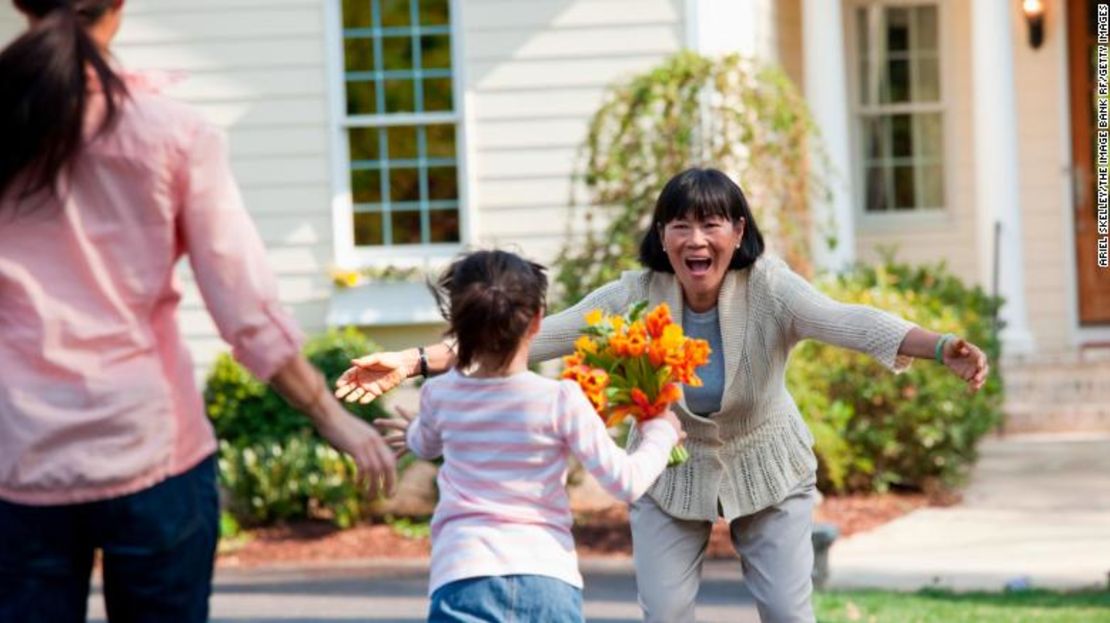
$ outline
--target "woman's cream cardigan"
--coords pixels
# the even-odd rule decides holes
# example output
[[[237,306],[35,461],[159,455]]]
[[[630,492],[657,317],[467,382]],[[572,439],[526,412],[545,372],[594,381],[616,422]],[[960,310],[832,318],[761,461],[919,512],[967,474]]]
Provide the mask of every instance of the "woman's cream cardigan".
[[[866,353],[898,373],[906,368],[911,359],[897,354],[902,340],[913,324],[871,307],[838,303],[816,290],[777,258],[764,256],[748,269],[727,271],[719,294],[718,307],[724,352],[725,382],[720,411],[703,418],[688,412],[684,400],[674,406],[687,434],[686,445],[691,458],[682,465],[667,469],[648,493],[669,514],[677,518],[713,521],[720,515],[730,521],[781,502],[796,485],[816,470],[812,437],[784,383],[785,368],[791,347],[807,337]],[[625,272],[620,279],[595,290],[571,308],[544,320],[529,357],[536,362],[571,353],[586,311],[597,308],[620,314],[636,301],[646,298],[652,306],[666,301],[677,321],[681,321],[684,297],[674,274],[644,270]],[[634,431],[631,444],[638,443]]]

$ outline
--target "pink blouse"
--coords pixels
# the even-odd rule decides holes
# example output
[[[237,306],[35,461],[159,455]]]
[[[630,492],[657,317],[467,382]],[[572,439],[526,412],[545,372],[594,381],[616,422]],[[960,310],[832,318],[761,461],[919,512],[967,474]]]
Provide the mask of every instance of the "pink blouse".
[[[231,173],[225,136],[189,108],[157,93],[152,82],[127,75],[130,97],[123,103],[116,127],[88,144],[56,200],[49,196],[20,201],[9,196],[0,207],[0,498],[16,503],[46,505],[93,501],[132,493],[190,469],[217,448],[194,378],[193,366],[175,318],[182,292],[173,268],[187,254],[201,293],[223,339],[231,344],[234,356],[259,378],[268,379],[299,349],[303,337],[279,304],[276,284],[261,241],[244,206]]]

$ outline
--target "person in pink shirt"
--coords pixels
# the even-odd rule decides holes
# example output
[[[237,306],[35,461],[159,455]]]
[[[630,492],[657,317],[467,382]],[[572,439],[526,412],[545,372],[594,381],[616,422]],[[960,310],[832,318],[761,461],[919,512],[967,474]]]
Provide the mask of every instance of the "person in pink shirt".
[[[433,515],[429,621],[582,621],[582,584],[571,532],[572,520],[566,490],[569,457],[573,456],[615,497],[630,502],[640,497],[662,472],[682,429],[672,411],[639,427],[644,441],[630,455],[617,446],[580,388],[572,381],[547,379],[527,370],[530,341],[538,332],[545,307],[546,277],[542,267],[505,251],[478,251],[456,260],[439,279],[437,294],[449,326],[448,336],[457,340],[457,363],[445,374],[427,381],[421,390],[419,415],[413,420],[398,418],[377,421],[406,435],[394,435],[395,447],[426,459],[444,457],[437,479],[440,498]]]
[[[0,382],[0,621],[84,621],[94,550],[102,550],[105,601],[110,621],[206,621],[218,522],[214,453],[216,442],[195,383],[193,367],[175,318],[181,294],[174,265],[187,256],[205,303],[237,359],[308,415],[328,442],[352,456],[374,493],[393,486],[395,460],[376,430],[341,408],[320,376],[299,353],[303,337],[281,306],[260,238],[244,208],[230,171],[225,137],[191,109],[157,93],[151,81],[120,72],[110,63],[107,49],[120,24],[122,0],[15,0],[14,5],[28,17],[30,28],[0,53]]]

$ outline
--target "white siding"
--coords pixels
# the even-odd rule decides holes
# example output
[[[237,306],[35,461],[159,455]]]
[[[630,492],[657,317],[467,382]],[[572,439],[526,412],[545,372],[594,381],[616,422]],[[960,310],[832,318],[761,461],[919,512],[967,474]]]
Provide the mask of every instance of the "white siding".
[[[477,243],[515,247],[539,261],[550,262],[565,241],[571,178],[577,152],[585,138],[588,120],[600,105],[605,86],[649,68],[684,46],[684,3],[680,0],[540,0],[525,2],[506,0],[463,0],[462,9],[464,68],[470,150],[471,211],[477,218]]]
[[[0,3],[0,43],[6,43],[17,35],[24,27],[24,23],[21,17],[10,2]]]

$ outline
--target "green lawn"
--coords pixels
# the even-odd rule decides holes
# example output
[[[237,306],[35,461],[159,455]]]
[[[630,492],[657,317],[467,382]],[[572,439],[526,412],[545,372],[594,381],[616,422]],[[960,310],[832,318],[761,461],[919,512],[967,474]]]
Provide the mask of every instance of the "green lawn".
[[[1035,622],[1071,623],[1110,623],[1110,591],[1059,592],[1036,590],[1009,593],[958,593],[929,589],[914,593],[903,593],[873,590],[817,592],[813,598],[819,623],[1014,623]]]

